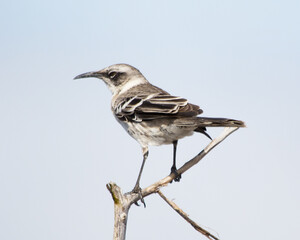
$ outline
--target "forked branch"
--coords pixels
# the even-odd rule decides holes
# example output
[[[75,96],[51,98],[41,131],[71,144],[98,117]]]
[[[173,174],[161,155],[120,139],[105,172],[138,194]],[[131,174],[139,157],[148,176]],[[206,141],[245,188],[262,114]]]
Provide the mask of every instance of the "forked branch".
[[[123,194],[118,186],[114,183],[110,183],[106,185],[108,189],[112,195],[114,202],[115,209],[114,240],[125,240],[125,237],[128,214],[129,209],[132,204],[137,202],[142,197],[138,194],[131,192]],[[178,174],[182,174],[196,164],[202,159],[216,146],[232,133],[238,129],[238,127],[226,127],[223,131],[218,137],[214,139],[198,154],[194,158],[187,162],[180,168],[177,170]],[[160,193],[159,189],[169,184],[176,177],[173,173],[155,183],[143,189],[141,193],[143,198],[154,193]],[[206,236],[210,236],[211,238],[218,239],[212,235],[202,228],[198,228],[197,230]]]

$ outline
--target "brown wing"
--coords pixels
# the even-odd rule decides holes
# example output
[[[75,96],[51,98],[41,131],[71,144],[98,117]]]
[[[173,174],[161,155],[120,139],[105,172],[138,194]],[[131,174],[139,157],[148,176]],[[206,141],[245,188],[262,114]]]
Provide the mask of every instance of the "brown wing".
[[[115,114],[118,118],[126,120],[138,122],[157,119],[175,117],[175,118],[182,117],[187,117],[196,116],[204,112],[196,105],[191,104],[185,99],[180,97],[172,96],[166,93],[155,93],[147,95],[139,95],[132,97],[126,98],[120,102],[118,104],[114,109]]]

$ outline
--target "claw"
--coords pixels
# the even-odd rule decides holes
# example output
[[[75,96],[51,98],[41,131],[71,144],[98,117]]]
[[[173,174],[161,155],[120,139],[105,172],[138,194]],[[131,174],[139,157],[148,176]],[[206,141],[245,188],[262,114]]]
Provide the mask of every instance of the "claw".
[[[172,167],[171,169],[171,173],[175,174],[174,182],[175,180],[175,182],[179,182],[181,178],[181,174],[179,174],[176,167]]]
[[[132,193],[134,193],[138,194],[141,201],[144,206],[145,209],[146,207],[146,205],[144,199],[142,195],[142,191],[140,190],[142,190],[139,186],[135,186],[133,190],[132,189]],[[138,203],[138,202],[133,203],[138,206],[140,206]]]

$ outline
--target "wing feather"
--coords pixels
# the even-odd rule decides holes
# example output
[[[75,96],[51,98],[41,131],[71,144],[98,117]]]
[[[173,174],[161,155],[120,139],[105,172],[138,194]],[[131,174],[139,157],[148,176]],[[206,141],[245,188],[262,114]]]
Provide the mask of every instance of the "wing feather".
[[[154,93],[147,95],[137,95],[133,97],[129,97],[125,98],[117,104],[117,106],[113,109],[117,117],[124,120],[138,122],[151,120],[158,119],[174,117],[175,118],[195,116],[204,112],[196,105],[191,104],[185,99],[180,97],[168,95],[167,93]]]

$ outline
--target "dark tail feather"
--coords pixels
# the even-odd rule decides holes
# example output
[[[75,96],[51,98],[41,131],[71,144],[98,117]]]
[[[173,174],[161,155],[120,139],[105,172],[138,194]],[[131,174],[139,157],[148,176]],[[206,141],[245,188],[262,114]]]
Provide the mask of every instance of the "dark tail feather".
[[[223,118],[216,118],[202,117],[198,117],[197,119],[199,126],[198,128],[209,127],[246,127],[245,123],[243,121],[231,119]]]
[[[212,139],[208,134],[206,131],[206,127],[246,127],[245,123],[243,121],[231,119],[221,118],[212,118],[198,117],[197,119],[198,123],[198,127],[193,131],[198,132],[199,132],[203,134],[212,140]]]

